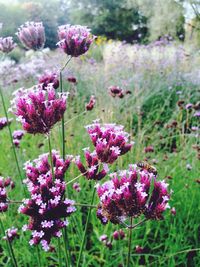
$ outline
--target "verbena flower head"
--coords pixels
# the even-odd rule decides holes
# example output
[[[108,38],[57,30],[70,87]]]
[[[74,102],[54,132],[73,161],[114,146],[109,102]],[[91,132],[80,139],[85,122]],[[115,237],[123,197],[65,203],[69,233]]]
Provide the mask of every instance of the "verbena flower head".
[[[21,130],[15,130],[12,135],[13,139],[13,142],[16,147],[19,147],[20,146],[20,142],[25,133],[25,131]]]
[[[1,119],[0,117],[0,130],[1,130],[5,127],[10,124],[12,120],[10,118],[8,121],[6,117],[2,117]]]
[[[56,73],[52,73],[48,72],[50,73],[46,73],[39,78],[39,83],[42,84],[42,89],[45,90],[47,89],[49,84],[52,83],[53,88],[56,89],[59,87],[59,82],[58,77]]]
[[[1,36],[0,41],[0,51],[4,53],[8,53],[12,51],[16,46],[16,44],[14,42],[12,37],[8,37],[2,38]]]
[[[30,89],[22,89],[15,92],[15,98],[11,101],[12,106],[12,110],[22,124],[24,130],[31,134],[35,134],[39,133],[44,134],[48,133],[53,126],[59,121],[61,120],[63,116],[66,109],[66,104],[67,94],[65,93],[56,95],[55,89],[54,89],[52,84],[49,84],[46,90],[42,90],[40,85],[34,87]]]
[[[11,189],[14,188],[14,182],[9,178],[4,179],[4,178],[0,176],[0,213],[2,212],[6,212],[8,208],[7,195],[6,187],[10,186]]]
[[[89,104],[88,102],[86,105],[86,109],[87,111],[91,111],[94,107],[95,103],[96,103],[95,96],[92,95],[90,98]]]
[[[95,151],[94,152],[90,152],[89,148],[85,148],[84,151],[85,158],[86,164],[86,168],[83,164],[80,159],[80,156],[77,156],[75,160],[76,164],[78,168],[82,174],[84,176],[89,180],[100,180],[104,178],[108,172],[108,168],[107,164],[103,164],[103,167],[100,166],[100,164],[99,160]]]
[[[58,42],[58,46],[68,55],[72,56],[73,57],[77,57],[87,52],[90,46],[94,39],[94,36],[91,35],[90,31],[87,27],[78,25],[71,25],[67,24],[69,25],[63,25],[58,28],[58,36],[60,41]]]
[[[26,48],[29,49],[38,50],[43,48],[45,43],[45,33],[44,29],[43,24],[42,22],[26,22],[25,24],[20,26],[17,33],[16,33],[19,39]]]
[[[21,130],[15,130],[12,135],[13,139],[21,140],[25,133],[25,131]]]
[[[12,242],[15,238],[19,238],[18,229],[14,227],[10,228],[8,228],[5,232],[6,235],[2,238],[5,240],[9,240],[7,241]]]
[[[102,124],[102,126],[99,122],[95,122],[94,124],[86,126],[88,132],[92,141],[93,145],[95,146],[95,150],[98,158],[101,162],[111,164],[120,156],[127,153],[131,149],[132,145],[132,143],[128,143],[129,134],[123,130],[123,126],[119,125],[111,124]]]
[[[67,156],[65,161],[60,157],[59,153],[53,150],[52,153],[52,158],[54,169],[54,178],[51,171],[49,153],[38,156],[40,157],[32,162],[28,162],[25,164],[26,178],[25,182],[30,193],[30,199],[25,199],[23,204],[19,207],[19,212],[30,217],[29,224],[24,226],[23,229],[31,231],[31,236],[30,245],[36,245],[40,243],[45,251],[47,251],[51,248],[50,243],[52,237],[61,237],[61,229],[68,225],[68,221],[65,218],[69,216],[76,210],[74,206],[74,201],[64,198],[66,185],[64,181],[64,176],[69,167],[72,157],[73,156]]]
[[[97,192],[100,199],[100,204],[97,211],[97,216],[104,225],[109,221],[113,223],[117,224],[125,220],[129,217],[138,217],[142,214],[148,219],[163,219],[163,213],[169,206],[168,202],[170,197],[170,195],[167,190],[168,183],[167,185],[164,181],[156,181],[154,175],[145,170],[141,170],[135,165],[130,165],[129,170],[118,171],[120,172],[111,174],[112,180],[106,182],[102,185],[97,187]],[[151,182],[153,185],[153,190],[150,194],[150,188]]]
[[[113,236],[114,239],[117,240],[121,240],[125,238],[125,234],[123,230],[121,229],[119,230],[114,231]]]
[[[122,89],[118,86],[111,86],[107,89],[109,89],[109,92],[112,97],[116,97],[116,96],[120,98],[123,98],[124,96],[124,94],[123,89]]]

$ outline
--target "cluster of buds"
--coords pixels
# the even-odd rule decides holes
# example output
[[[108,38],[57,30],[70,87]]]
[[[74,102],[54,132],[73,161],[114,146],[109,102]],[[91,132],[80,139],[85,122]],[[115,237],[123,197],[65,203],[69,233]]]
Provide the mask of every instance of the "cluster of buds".
[[[73,84],[77,84],[77,79],[73,76],[71,76],[67,78],[67,80],[68,82]]]
[[[8,228],[5,232],[6,235],[2,238],[5,240],[9,240],[7,241],[12,242],[14,239],[19,238],[18,229],[14,227],[10,228]]]
[[[27,22],[23,25],[21,25],[16,34],[23,45],[28,49],[38,50],[43,48],[45,43],[45,31],[42,22]]]
[[[10,186],[11,189],[15,188],[14,187],[14,183],[9,177],[5,179],[4,178],[0,176],[0,213],[3,212],[7,211],[8,207],[7,195],[6,188],[6,187]]]
[[[26,178],[25,182],[32,198],[28,199],[25,199],[23,204],[19,207],[19,212],[30,217],[29,224],[24,226],[22,230],[29,230],[33,233],[30,241],[30,245],[36,245],[40,243],[45,251],[47,251],[51,248],[50,243],[52,237],[61,237],[61,229],[68,225],[68,220],[64,219],[72,214],[76,210],[74,206],[74,201],[65,198],[65,191],[66,185],[64,181],[64,177],[72,159],[72,156],[67,156],[65,160],[61,159],[59,153],[53,150],[52,153],[52,159],[54,172],[52,175],[51,166],[48,159],[49,153],[38,156],[40,157],[32,162],[28,162],[25,164]]]
[[[130,217],[136,218],[143,214],[147,219],[154,219],[158,220],[163,219],[163,213],[169,206],[168,202],[170,197],[170,195],[167,190],[168,183],[167,185],[164,181],[156,181],[155,176],[151,173],[146,170],[141,170],[135,165],[130,165],[129,170],[120,171],[119,173],[115,173],[111,174],[112,180],[106,182],[102,185],[97,187],[97,192],[100,199],[100,203],[97,212],[97,216],[104,225],[109,221],[115,224],[121,223],[125,220]],[[150,187],[151,183],[153,187],[152,194],[150,191]]]
[[[94,124],[86,126],[88,132],[90,136],[92,142],[95,147],[95,151],[100,162],[112,164],[118,157],[127,153],[131,149],[132,145],[132,143],[126,143],[128,142],[129,134],[127,133],[123,130],[123,126],[119,125],[111,124],[105,124],[101,125],[100,123],[96,122]]]
[[[78,25],[73,25],[75,26],[69,25],[63,25],[58,28],[58,36],[60,41],[58,42],[58,46],[68,55],[72,56],[73,57],[77,57],[87,52],[90,46],[94,39],[94,38],[91,34],[89,29],[87,27]]]
[[[118,86],[110,86],[108,89],[110,94],[112,97],[116,97],[123,98],[124,96],[124,94],[123,89],[122,89]]]
[[[80,184],[78,182],[74,182],[76,183],[73,183],[73,188],[76,192],[80,192],[81,190]]]
[[[15,130],[12,135],[13,139],[13,142],[16,147],[19,147],[20,143],[21,140],[25,133],[25,131],[21,130]]]
[[[0,51],[4,53],[8,53],[12,51],[16,46],[16,44],[14,42],[12,37],[8,37],[2,38],[1,36],[0,41]]]
[[[1,119],[0,117],[0,130],[2,130],[2,129],[10,124],[12,120],[9,119],[8,121],[6,117],[2,117]]]
[[[101,235],[99,239],[107,248],[112,249],[112,243],[108,240],[108,236],[104,234],[102,236]]]
[[[79,156],[76,157],[75,161],[78,168],[82,174],[84,176],[89,180],[93,179],[94,180],[100,180],[104,178],[107,174],[108,172],[108,168],[107,164],[103,164],[103,169],[101,170],[99,159],[98,159],[96,151],[95,151],[91,153],[89,149],[90,148],[85,148],[84,151],[85,158],[87,166],[87,167],[84,166],[81,161]]]
[[[122,229],[114,231],[113,236],[114,240],[121,240],[125,238],[125,234],[123,230]]]
[[[145,153],[153,153],[154,152],[154,148],[151,144],[150,146],[145,147],[144,150]]]
[[[49,73],[46,73],[39,78],[39,83],[42,84],[42,89],[45,90],[47,89],[49,84],[52,84],[53,88],[56,89],[59,87],[59,82],[58,77],[56,73],[52,73],[48,72]]]
[[[17,116],[19,121],[22,123],[23,129],[29,133],[34,134],[40,133],[43,134],[47,134],[54,125],[55,124],[62,119],[63,116],[66,109],[66,103],[67,95],[66,93],[58,94],[57,98],[55,90],[52,85],[53,84],[49,84],[46,90],[42,90],[41,85],[38,85],[30,89],[20,89],[15,93],[15,97],[11,103],[12,106],[11,111]]]
[[[95,97],[93,94],[90,98],[89,104],[88,102],[86,105],[86,109],[87,111],[91,111],[93,109],[96,102]]]

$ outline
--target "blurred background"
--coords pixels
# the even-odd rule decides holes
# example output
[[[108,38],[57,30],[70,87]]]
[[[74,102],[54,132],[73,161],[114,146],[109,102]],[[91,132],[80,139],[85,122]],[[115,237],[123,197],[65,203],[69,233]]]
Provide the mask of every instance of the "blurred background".
[[[8,1],[0,0],[0,21],[3,25],[0,35],[5,36],[9,35],[14,36],[18,27],[26,21],[43,21],[46,32],[46,47],[55,48],[57,41],[57,29],[58,25],[67,24],[79,24],[89,26],[94,34],[104,36],[109,39],[120,40],[130,43],[138,43],[145,44],[159,39],[165,35],[171,39],[192,44],[195,48],[200,46],[200,0],[107,0],[81,0],[77,1],[73,0],[37,0],[33,1],[27,0],[6,0]],[[16,36],[14,41],[18,41]]]

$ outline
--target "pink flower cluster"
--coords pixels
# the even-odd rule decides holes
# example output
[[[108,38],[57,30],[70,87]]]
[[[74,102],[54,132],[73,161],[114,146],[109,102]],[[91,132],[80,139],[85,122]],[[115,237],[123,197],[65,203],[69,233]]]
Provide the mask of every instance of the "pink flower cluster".
[[[82,163],[80,159],[80,156],[77,156],[75,161],[78,168],[82,174],[84,176],[89,180],[93,179],[94,180],[100,180],[104,178],[108,172],[108,169],[107,164],[104,164],[102,170],[101,169],[100,165],[99,160],[95,151],[91,153],[88,148],[83,149],[85,150],[84,153],[87,167],[85,167]]]
[[[0,41],[0,51],[4,53],[8,53],[12,51],[16,46],[16,44],[14,42],[12,37],[8,37],[2,38],[1,36]]]
[[[64,176],[69,167],[72,157],[67,155],[66,160],[61,159],[59,153],[53,150],[52,152],[52,156],[54,175],[52,175],[50,163],[48,158],[49,154],[40,155],[39,158],[31,162],[27,162],[25,165],[25,169],[27,178],[25,182],[32,198],[24,200],[24,204],[19,207],[19,212],[30,217],[29,224],[24,226],[22,230],[31,230],[32,234],[32,237],[30,241],[30,245],[36,245],[40,243],[45,251],[49,251],[50,247],[51,237],[60,237],[62,234],[61,229],[68,225],[68,220],[61,219],[69,216],[76,210],[74,206],[74,201],[65,198],[65,191],[66,185],[64,181]]]
[[[58,28],[58,36],[60,41],[58,42],[58,46],[68,55],[72,56],[73,57],[77,57],[87,52],[90,46],[94,39],[94,38],[91,34],[89,29],[87,27],[78,25],[71,25],[67,24],[69,25],[63,25]]]
[[[0,130],[1,130],[5,127],[11,123],[11,120],[7,120],[7,118],[6,117],[2,117],[1,119],[0,117]]]
[[[92,142],[95,147],[96,154],[98,159],[103,163],[107,163],[112,164],[118,157],[127,153],[131,149],[132,145],[132,143],[128,143],[127,144],[129,135],[123,130],[123,126],[119,125],[111,124],[105,124],[101,125],[100,123],[96,122],[94,124],[86,126],[88,132],[90,136]]]
[[[56,73],[52,73],[48,72],[50,73],[46,73],[39,78],[39,83],[42,84],[42,89],[45,90],[47,89],[49,84],[52,83],[53,88],[56,89],[59,87],[59,82],[58,77]]]
[[[14,227],[10,228],[9,228],[5,231],[6,235],[2,238],[5,240],[9,240],[7,241],[12,242],[15,238],[19,238],[18,229]]]
[[[117,173],[111,174],[112,180],[106,182],[102,185],[97,187],[97,192],[100,199],[100,204],[97,211],[97,216],[103,224],[106,224],[109,219],[112,223],[117,224],[125,220],[129,217],[138,217],[142,214],[148,219],[154,219],[158,220],[163,219],[163,213],[169,206],[168,202],[170,198],[170,194],[168,193],[167,188],[168,184],[163,181],[156,181],[155,176],[151,173],[145,170],[138,169],[137,165],[130,165],[129,170],[124,170]],[[150,187],[151,183],[153,186],[153,190],[151,194]]]
[[[124,94],[123,89],[122,89],[118,86],[111,86],[107,89],[109,89],[109,92],[112,97],[116,97],[123,98],[124,96]]]
[[[11,189],[15,188],[13,187],[15,186],[13,181],[9,177],[5,179],[4,178],[0,176],[0,213],[2,212],[6,212],[8,208],[7,198],[7,194],[6,187],[10,186]]]
[[[13,139],[13,142],[16,147],[19,147],[20,143],[21,140],[25,133],[25,131],[21,130],[15,130],[12,135]]]
[[[66,109],[66,104],[67,94],[64,93],[57,96],[52,84],[49,84],[46,90],[42,90],[41,85],[38,85],[30,89],[21,89],[15,92],[15,98],[11,101],[12,109],[11,109],[18,118],[18,120],[22,123],[23,129],[29,133],[34,134],[40,133],[43,134],[47,134],[56,123],[61,120],[63,116]]]
[[[44,29],[43,24],[42,22],[27,22],[23,25],[21,25],[16,34],[23,45],[28,49],[38,50],[43,48],[45,43],[45,33]]]

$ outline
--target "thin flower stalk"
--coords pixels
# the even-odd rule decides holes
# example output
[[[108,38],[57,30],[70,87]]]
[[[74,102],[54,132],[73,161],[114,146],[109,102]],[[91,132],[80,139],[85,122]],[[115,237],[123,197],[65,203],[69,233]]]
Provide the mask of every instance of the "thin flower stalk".
[[[91,202],[88,213],[87,217],[84,231],[83,235],[83,239],[82,240],[80,249],[77,262],[76,266],[79,267],[80,265],[80,263],[82,255],[84,248],[86,235],[87,231],[88,225],[90,218],[92,208],[95,196],[96,189],[95,186],[93,192]]]
[[[23,186],[23,180],[23,179],[20,168],[18,159],[15,147],[13,140],[10,124],[8,122],[8,129],[9,133],[10,141],[12,145],[13,153],[15,160],[17,168],[19,174],[20,180]],[[3,107],[4,111],[7,121],[9,121],[8,115],[5,103],[3,94],[2,89],[0,89],[0,93]],[[24,194],[25,196],[25,191],[24,186],[23,187]]]

